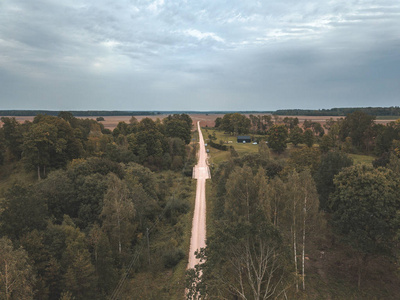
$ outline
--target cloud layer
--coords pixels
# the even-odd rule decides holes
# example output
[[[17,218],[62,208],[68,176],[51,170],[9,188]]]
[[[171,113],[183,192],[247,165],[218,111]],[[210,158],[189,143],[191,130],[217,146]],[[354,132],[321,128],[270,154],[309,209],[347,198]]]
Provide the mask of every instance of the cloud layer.
[[[0,109],[102,109],[135,110],[272,110],[282,108],[324,108],[350,106],[384,106],[399,105],[400,85],[400,2],[392,0],[306,1],[302,0],[262,1],[145,0],[129,1],[82,0],[70,1],[44,0],[0,0]]]

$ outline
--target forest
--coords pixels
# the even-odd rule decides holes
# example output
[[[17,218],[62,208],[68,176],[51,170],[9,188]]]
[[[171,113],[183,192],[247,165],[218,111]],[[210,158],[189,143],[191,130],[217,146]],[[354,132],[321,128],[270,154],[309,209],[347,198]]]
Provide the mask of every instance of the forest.
[[[18,123],[15,118],[5,117],[1,118],[0,140],[1,152],[0,211],[0,299],[116,299],[132,292],[123,280],[130,281],[133,274],[154,278],[158,274],[164,275],[182,261],[186,254],[186,234],[188,230],[193,188],[191,176],[192,168],[196,161],[196,148],[192,141],[192,119],[186,114],[176,114],[156,121],[146,118],[139,123],[133,116],[129,123],[122,122],[112,131],[105,129],[101,123],[87,119],[77,119],[69,112],[62,112],[57,116],[37,115],[32,122]],[[180,284],[171,284],[171,289],[165,286],[142,296],[135,290],[136,298],[170,298],[174,293],[182,296],[184,285],[183,278]],[[144,294],[147,290],[142,286],[141,290]]]
[[[131,118],[129,123],[121,122],[111,132],[96,120],[75,118],[70,112],[60,112],[57,116],[37,115],[32,122],[19,123],[12,117],[1,117],[0,145],[0,299],[179,299],[186,298],[237,299],[395,299],[400,293],[398,273],[400,213],[400,120],[377,125],[374,117],[359,110],[339,119],[320,123],[306,120],[302,123],[295,117],[230,113],[216,119],[214,128],[203,128],[203,134],[209,140],[212,179],[207,186],[207,247],[197,254],[205,262],[186,272],[195,181],[191,177],[196,158],[197,135],[188,114],[173,114],[161,120]],[[257,145],[226,142],[240,134],[250,135]]]
[[[227,151],[211,148],[210,157],[224,155],[224,159],[212,166],[212,182],[210,186],[207,247],[197,254],[204,262],[191,271],[188,285],[191,295],[213,299],[397,299],[400,292],[399,287],[400,279],[398,274],[400,213],[400,120],[385,125],[375,124],[373,116],[358,111],[338,120],[327,120],[324,125],[307,121],[300,125],[297,118],[275,118],[270,115],[244,115],[233,113],[216,120],[216,130],[206,127],[204,135],[215,142],[228,147]],[[249,134],[258,145],[241,145],[225,141],[238,134]],[[375,160],[362,163],[355,161],[354,157],[371,157]]]

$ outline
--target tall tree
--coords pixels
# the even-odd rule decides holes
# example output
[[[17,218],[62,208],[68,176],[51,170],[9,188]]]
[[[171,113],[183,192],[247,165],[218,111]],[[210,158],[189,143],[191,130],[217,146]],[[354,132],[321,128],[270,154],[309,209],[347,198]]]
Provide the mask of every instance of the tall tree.
[[[353,163],[352,159],[348,157],[345,153],[331,151],[321,156],[321,161],[319,165],[318,169],[314,175],[315,180],[320,202],[320,208],[325,211],[329,210],[328,209],[328,199],[330,194],[334,192],[335,188],[333,180],[335,175],[336,175],[344,168],[351,166]]]
[[[4,237],[0,238],[0,298],[8,300],[24,300],[33,299],[34,292],[33,288],[35,283],[35,277],[32,268],[29,263],[28,255],[24,249],[14,249],[10,240]]]
[[[126,184],[115,175],[110,173],[109,177],[107,191],[104,197],[103,208],[101,215],[103,218],[103,228],[107,233],[111,242],[112,247],[117,250],[117,254],[121,255],[124,248],[128,248],[131,239],[134,233],[134,228],[133,219],[135,215],[135,209]]]
[[[391,170],[381,168],[375,169],[365,165],[356,165],[345,169],[334,178],[335,190],[330,198],[329,203],[332,217],[331,222],[334,229],[340,234],[344,241],[353,247],[359,254],[358,286],[360,287],[363,267],[367,262],[370,255],[392,255],[395,249],[395,246],[398,241],[398,229],[400,225],[400,220],[398,216],[398,212],[400,208],[400,199],[398,196],[398,191],[400,187],[400,182],[399,178],[395,176]]]
[[[2,130],[4,134],[5,144],[8,149],[13,157],[18,160],[21,158],[22,151],[23,137],[23,130],[22,125],[19,124],[15,117],[11,118],[7,117],[1,117],[2,126]]]
[[[286,149],[287,145],[288,132],[286,127],[283,125],[273,125],[268,131],[267,136],[268,146],[274,151],[280,153],[282,152]]]
[[[355,112],[348,114],[345,119],[341,124],[340,134],[343,141],[346,137],[350,137],[354,146],[361,150],[369,150],[369,146],[372,139],[372,129],[374,122],[375,117],[367,114],[361,111],[355,111]]]
[[[16,241],[25,234],[35,229],[41,230],[46,227],[46,221],[48,217],[48,211],[43,199],[37,196],[36,192],[32,186],[25,186],[16,183],[6,192],[5,197],[0,203],[1,220],[0,227],[1,233]]]

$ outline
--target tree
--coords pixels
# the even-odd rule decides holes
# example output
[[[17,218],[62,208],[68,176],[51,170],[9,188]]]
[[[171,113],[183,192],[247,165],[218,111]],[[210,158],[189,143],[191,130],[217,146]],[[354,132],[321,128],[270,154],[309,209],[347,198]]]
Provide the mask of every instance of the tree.
[[[314,142],[314,136],[313,132],[309,129],[306,129],[303,134],[303,140],[306,145],[311,148],[313,146]]]
[[[321,161],[319,165],[318,169],[314,175],[315,180],[317,189],[319,195],[320,207],[322,210],[327,211],[328,209],[328,201],[329,195],[335,191],[335,188],[333,180],[335,175],[336,175],[344,168],[351,166],[353,163],[352,159],[348,157],[345,153],[331,151],[321,156]]]
[[[348,114],[342,123],[340,130],[340,134],[342,141],[347,137],[350,137],[354,146],[360,150],[369,150],[369,145],[372,140],[372,129],[374,122],[375,117],[367,114],[361,111],[355,111],[355,112]]]
[[[4,162],[5,158],[4,153],[6,149],[5,146],[5,141],[6,143],[4,136],[4,132],[2,128],[0,128],[0,164],[1,166]]]
[[[287,128],[283,125],[273,125],[268,131],[267,136],[268,146],[274,151],[278,153],[281,153],[286,149],[287,145],[287,141],[288,133]]]
[[[326,153],[332,148],[334,147],[334,140],[333,140],[331,135],[327,134],[323,136],[322,137],[320,140],[319,147],[321,151],[321,152]]]
[[[23,137],[23,130],[22,126],[16,121],[15,117],[11,118],[5,117],[1,117],[2,126],[2,130],[4,134],[5,144],[7,148],[10,152],[13,157],[18,160],[21,158],[22,151]]]
[[[398,241],[398,229],[400,225],[400,220],[398,216],[398,212],[400,208],[400,199],[397,194],[400,187],[399,178],[394,176],[393,171],[382,168],[375,169],[365,165],[356,165],[345,169],[334,178],[335,190],[331,196],[329,202],[329,207],[332,213],[331,223],[336,232],[340,234],[343,240],[359,252],[358,286],[360,287],[361,283],[362,270],[371,255],[392,255],[395,249],[395,246]]]
[[[292,117],[285,117],[283,120],[283,122],[286,126],[288,129],[292,129],[296,127],[297,125],[298,127],[299,121],[297,117],[294,118]]]
[[[279,233],[264,217],[263,212],[256,212],[252,217],[251,223],[244,223],[224,225],[219,224],[214,235],[208,239],[207,246],[203,258],[207,258],[206,262],[201,266],[203,273],[202,280],[206,288],[206,292],[201,284],[199,287],[201,293],[210,297],[220,297],[226,299],[232,295],[237,299],[276,299],[284,295],[291,284],[292,278],[291,270],[288,263],[289,258],[287,249],[284,245]]]
[[[71,264],[68,266],[67,271],[64,277],[65,287],[65,292],[70,292],[75,299],[79,300],[92,299],[95,295],[96,279],[95,274],[95,270],[90,260],[90,253],[86,250],[77,253],[76,254]]]
[[[43,200],[37,196],[32,186],[27,187],[16,183],[6,192],[4,200],[0,201],[1,222],[0,225],[1,233],[16,241],[25,234],[35,229],[41,230],[46,227],[46,221],[48,217],[48,213],[47,208]]]
[[[33,167],[37,169],[38,177],[40,179],[42,175],[46,176],[46,168],[57,168],[65,166],[68,161],[72,159],[77,158],[82,154],[83,149],[79,139],[75,138],[75,133],[70,124],[63,119],[50,116],[40,116],[35,117],[33,124],[25,134],[24,136],[23,151],[23,155],[25,162],[28,167]]]
[[[319,167],[321,154],[318,148],[314,148],[304,147],[303,148],[299,148],[295,149],[290,152],[290,156],[288,160],[288,165],[294,167],[298,172],[302,171],[307,168],[311,171],[313,175]]]
[[[289,141],[295,146],[296,146],[301,143],[302,143],[303,139],[303,131],[300,127],[296,126],[290,130],[289,137]]]
[[[325,132],[322,126],[319,122],[313,122],[312,125],[312,129],[315,135],[321,137],[323,136]]]
[[[103,228],[108,235],[113,249],[121,256],[123,248],[128,249],[130,241],[134,233],[133,218],[135,214],[135,211],[132,199],[130,198],[129,191],[125,183],[113,174],[108,175],[108,187],[104,199],[103,209],[101,213],[103,220]]]
[[[175,115],[170,115],[166,118],[163,121],[165,126],[165,130],[166,136],[171,137],[177,137],[181,139],[187,144],[189,144],[191,140],[191,136],[192,122],[193,122],[189,115],[185,114],[173,114]]]
[[[249,132],[251,125],[251,121],[244,115],[237,113],[231,113],[229,114],[225,114],[223,118],[219,127],[220,129],[235,135],[241,134],[245,134]]]
[[[214,126],[215,128],[219,128],[220,127],[222,122],[222,118],[221,117],[217,117],[215,121],[215,125]]]
[[[25,250],[21,248],[14,250],[11,241],[3,236],[0,240],[0,298],[8,300],[14,299],[16,300],[22,299],[24,300],[33,299],[34,292],[33,288],[35,283],[35,277],[29,262],[28,256]]]
[[[96,269],[96,273],[98,280],[98,288],[104,295],[109,294],[116,285],[117,276],[117,272],[114,266],[115,263],[113,257],[110,244],[107,236],[101,229],[97,223],[92,228],[89,235],[89,239],[91,244],[93,248],[94,256],[94,265]]]

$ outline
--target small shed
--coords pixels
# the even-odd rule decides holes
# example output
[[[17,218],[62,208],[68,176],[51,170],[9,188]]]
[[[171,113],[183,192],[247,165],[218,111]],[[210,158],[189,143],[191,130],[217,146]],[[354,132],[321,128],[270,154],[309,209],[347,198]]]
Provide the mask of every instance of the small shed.
[[[249,136],[238,136],[237,138],[237,142],[240,143],[251,143],[251,137]]]

